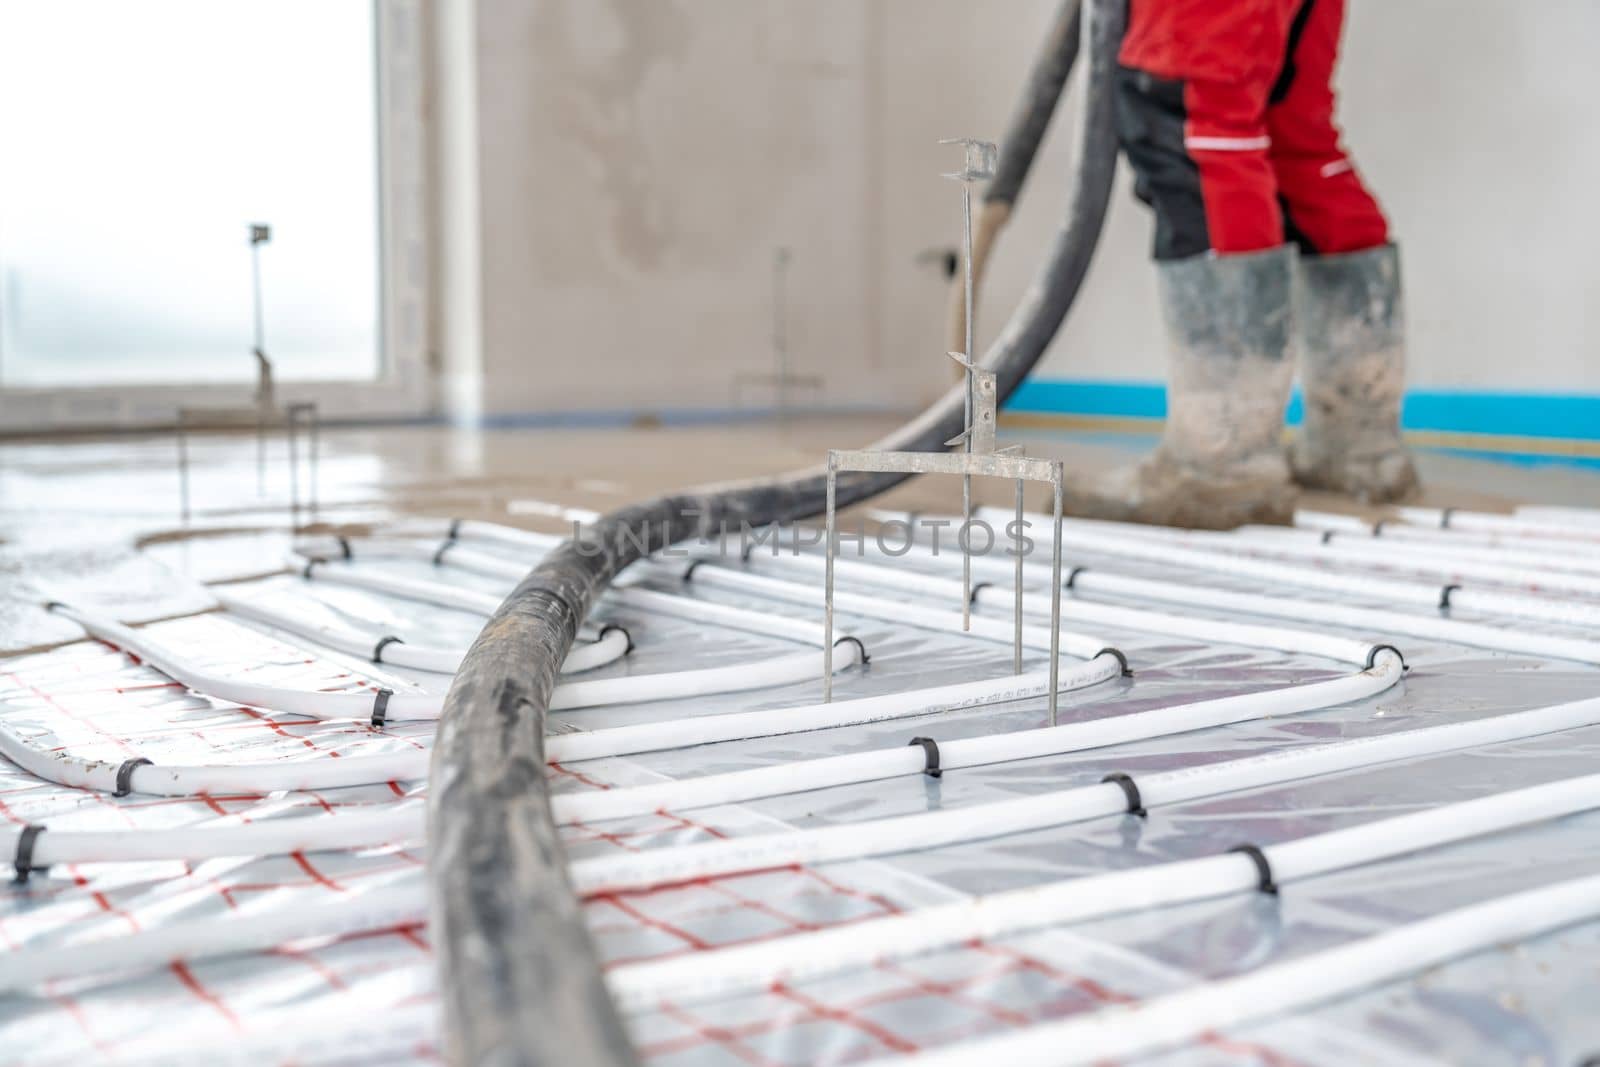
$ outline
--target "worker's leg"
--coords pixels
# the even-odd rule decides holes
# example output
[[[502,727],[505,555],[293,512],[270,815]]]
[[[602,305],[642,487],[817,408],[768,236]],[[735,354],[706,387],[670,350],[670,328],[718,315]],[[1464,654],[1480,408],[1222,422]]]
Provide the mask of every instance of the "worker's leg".
[[[1135,0],[1119,78],[1118,120],[1124,149],[1136,172],[1137,192],[1156,211],[1155,255],[1169,349],[1166,423],[1157,452],[1135,468],[1077,480],[1067,495],[1068,510],[1083,516],[1213,527],[1289,519],[1295,494],[1281,440],[1292,365],[1288,358],[1293,249],[1285,246],[1264,116],[1289,24],[1260,17],[1282,0],[1209,5],[1181,0]]]
[[[1306,486],[1348,493],[1375,503],[1400,499],[1416,489],[1415,469],[1398,433],[1404,388],[1403,308],[1397,250],[1390,242],[1387,222],[1340,142],[1332,83],[1344,17],[1345,0],[1305,0],[1292,23],[1287,61],[1273,91],[1266,118],[1271,140],[1270,157],[1282,198],[1287,233],[1301,248],[1298,318],[1306,419],[1293,451],[1296,479]]]

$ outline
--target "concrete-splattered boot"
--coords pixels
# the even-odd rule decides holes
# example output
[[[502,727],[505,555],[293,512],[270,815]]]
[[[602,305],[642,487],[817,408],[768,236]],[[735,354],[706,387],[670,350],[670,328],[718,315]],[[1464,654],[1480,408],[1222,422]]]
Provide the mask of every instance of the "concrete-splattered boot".
[[[1295,250],[1288,246],[1259,253],[1222,256],[1205,255],[1158,264],[1161,295],[1170,348],[1166,424],[1156,452],[1137,466],[1094,476],[1070,470],[1065,505],[1074,516],[1225,530],[1246,523],[1290,522],[1296,496],[1282,439],[1285,410],[1291,381],[1291,295]]]
[[[1302,486],[1348,494],[1368,503],[1389,503],[1412,495],[1419,486],[1414,465],[1400,438],[1400,411],[1403,397],[1405,350],[1398,250],[1390,245],[1362,252],[1301,258],[1296,312],[1301,354],[1301,377],[1305,403],[1304,425],[1291,451],[1296,479]]]

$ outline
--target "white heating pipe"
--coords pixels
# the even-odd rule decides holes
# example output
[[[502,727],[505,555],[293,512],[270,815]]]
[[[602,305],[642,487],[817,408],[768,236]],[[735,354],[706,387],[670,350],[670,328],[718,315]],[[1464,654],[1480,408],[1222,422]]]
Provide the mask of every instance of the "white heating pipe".
[[[212,594],[227,612],[309,639],[323,646],[379,663],[438,673],[454,674],[466,650],[418,644],[395,635],[365,633],[352,627],[317,621],[290,610],[214,589]],[[563,674],[581,673],[617,661],[630,650],[629,636],[621,627],[602,627],[600,636],[595,641],[578,644],[563,663]]]
[[[414,925],[427,921],[426,887],[418,880],[410,884],[372,888],[334,901],[295,905],[245,913],[227,912],[215,918],[175,921],[126,935],[98,938],[86,942],[13,949],[0,955],[0,992],[16,992],[38,987],[51,980],[151,970],[174,963],[268,950],[297,940],[343,936]]]
[[[8,727],[0,725],[0,754],[40,779],[75,788],[165,796],[184,796],[234,794],[263,794],[291,790],[321,790],[427,778],[430,754],[426,749],[411,749],[374,755],[341,754],[339,759],[321,757],[228,765],[142,764],[125,768],[126,763],[84,759],[62,752],[41,750]],[[119,771],[125,774],[126,781],[118,782]]]
[[[562,763],[771,736],[786,735],[997,704],[1045,695],[1049,686],[1048,668],[1022,674],[818,704],[709,715],[551,735],[546,738],[546,756],[551,762]],[[1109,650],[1087,662],[1062,662],[1058,680],[1060,693],[1081,689],[1121,677],[1123,662]]]
[[[1412,507],[1401,507],[1396,510],[1405,521],[1418,525],[1431,526],[1441,529],[1475,531],[1489,531],[1518,536],[1528,535],[1593,543],[1600,538],[1600,531],[1563,521],[1522,515],[1503,515],[1456,509],[1443,509]]]
[[[975,1063],[1003,1063],[1010,1067],[1061,1067],[1122,1061],[1186,1044],[1200,1037],[1308,1007],[1378,986],[1493,947],[1519,942],[1600,916],[1600,876],[1587,876],[1512,894],[1446,912],[1341,946],[1140,1002],[1112,1006],[1092,1013],[922,1053],[874,1062],[880,1067],[967,1067]]]
[[[409,801],[384,805],[372,811],[312,815],[219,825],[193,824],[169,828],[97,831],[45,829],[35,840],[32,857],[34,867],[97,862],[147,862],[163,860],[199,861],[223,857],[254,857],[337,849],[361,849],[424,838],[425,804]],[[0,856],[14,857],[22,827],[0,828]]]
[[[1270,535],[1246,528],[1224,533],[1208,531],[1184,531],[1145,527],[1130,535],[1210,551],[1256,556],[1265,555],[1316,563],[1350,563],[1390,570],[1400,570],[1457,583],[1477,581],[1545,592],[1590,597],[1600,596],[1600,576],[1472,561],[1456,552],[1407,553],[1387,550],[1382,546],[1335,543],[1308,543],[1295,537],[1292,531],[1278,531]]]
[[[1191,606],[1304,621],[1313,617],[1317,622],[1365,630],[1383,635],[1400,634],[1451,643],[1594,664],[1600,663],[1600,641],[1524,632],[1477,623],[1287,596],[1237,592],[1188,580],[1177,582],[1113,574],[1096,567],[1070,567],[1069,591],[1075,595],[1130,597]],[[972,558],[975,571],[995,579],[995,599],[1004,598],[1013,574],[1011,563],[980,556]],[[925,546],[916,546],[919,560],[950,560],[946,554],[934,558]],[[881,573],[901,573],[892,560],[872,565]],[[1086,601],[1078,600],[1063,612],[1070,616]],[[1217,557],[1225,565],[1231,557]]]
[[[1516,508],[1514,518],[1596,532],[1592,535],[1600,539],[1600,509],[1568,506],[1523,505]]]
[[[877,962],[1055,926],[1257,891],[1261,874],[1251,858],[1232,852],[1208,857],[1062,880],[761,942],[620,967],[608,975],[612,991],[625,1009],[645,1009],[665,999],[683,1003],[758,992],[777,982],[791,983],[871,966]],[[1281,885],[1600,808],[1600,775],[1590,775],[1487,796],[1261,847],[1275,885]]]
[[[1278,562],[1249,559],[1187,546],[1089,529],[1073,523],[1063,530],[1063,548],[1071,550],[1096,552],[1163,565],[1176,566],[1263,581],[1269,584],[1316,588],[1346,595],[1360,596],[1412,607],[1436,609],[1443,603],[1452,608],[1583,626],[1600,625],[1600,605],[1473,588],[1465,589],[1453,584],[1439,585],[1339,573]],[[1050,520],[1033,515],[1035,527]]]
[[[1237,592],[1188,582],[1165,582],[1108,573],[1095,568],[1078,568],[1071,591],[1075,598],[1065,611],[1074,615],[1089,604],[1082,595],[1132,597],[1188,605],[1207,610],[1225,610],[1353,628],[1383,635],[1399,634],[1442,642],[1600,665],[1600,641],[1504,629],[1490,625],[1290,597]]]
[[[1441,561],[1460,560],[1480,566],[1503,565],[1538,574],[1600,575],[1600,554],[1586,556],[1540,546],[1480,546],[1465,541],[1445,540],[1426,541],[1373,534],[1369,531],[1340,530],[1258,525],[1238,527],[1235,533],[1257,541],[1275,541],[1291,544],[1302,550],[1309,546],[1325,546],[1339,549],[1338,559],[1359,561],[1368,560],[1381,566],[1417,568]],[[1385,525],[1383,531],[1393,531],[1397,526]]]
[[[1115,783],[1103,783],[1010,800],[812,829],[767,834],[577,861],[569,867],[574,888],[583,895],[638,889],[748,871],[926,849],[1056,826],[1127,811],[1127,797]],[[1303,746],[1262,756],[1144,775],[1137,781],[1145,807],[1150,808],[1401,760],[1416,758],[1573,729],[1600,722],[1600,699],[1591,699],[1502,716],[1375,737]]]
[[[1232,696],[1082,722],[937,743],[941,772],[963,768],[1093,749],[1268,717],[1301,713],[1364,699],[1395,685],[1404,674],[1400,657],[1386,648],[1373,653],[1374,667],[1351,676],[1239,696]],[[552,800],[554,816],[559,824],[641,815],[661,810],[682,810],[922,773],[927,765],[927,751],[915,744],[843,755],[788,762],[780,765],[600,791],[560,795]]]
[[[1295,513],[1295,524],[1299,528],[1350,536],[1368,537],[1388,541],[1419,542],[1436,545],[1538,551],[1558,555],[1562,559],[1579,559],[1587,562],[1600,561],[1600,542],[1588,542],[1546,535],[1519,536],[1488,531],[1468,531],[1416,525],[1402,521],[1387,521],[1372,523],[1349,516],[1309,510],[1300,510]]]
[[[192,690],[212,698],[249,707],[269,709],[321,719],[368,719],[374,716],[384,693],[390,693],[382,710],[386,720],[431,720],[439,717],[444,695],[415,692],[392,692],[369,681],[370,689],[359,692],[327,692],[251,683],[194,668],[185,663],[183,657],[141,631],[134,630],[108,618],[54,602],[48,609],[75,621],[91,635],[129,654]]]

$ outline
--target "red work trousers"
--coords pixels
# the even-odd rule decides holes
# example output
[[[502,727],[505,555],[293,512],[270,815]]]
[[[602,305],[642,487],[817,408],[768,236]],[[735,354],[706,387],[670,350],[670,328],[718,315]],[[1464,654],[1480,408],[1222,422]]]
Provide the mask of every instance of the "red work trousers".
[[[1120,56],[1117,110],[1122,147],[1137,175],[1136,193],[1156,211],[1155,258],[1165,261],[1213,251],[1220,254],[1260,251],[1293,241],[1307,254],[1352,253],[1388,242],[1387,220],[1340,143],[1332,84],[1345,14],[1345,0],[1131,0],[1129,28]]]

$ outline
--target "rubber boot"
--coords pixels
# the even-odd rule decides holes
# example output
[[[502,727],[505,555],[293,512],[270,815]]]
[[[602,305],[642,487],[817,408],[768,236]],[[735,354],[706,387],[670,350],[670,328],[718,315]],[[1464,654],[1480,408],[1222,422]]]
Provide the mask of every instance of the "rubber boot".
[[[1419,486],[1414,464],[1400,437],[1400,413],[1404,390],[1405,350],[1399,260],[1396,246],[1390,245],[1362,252],[1302,258],[1298,267],[1297,324],[1300,340],[1306,418],[1291,453],[1296,480],[1305,487],[1348,494],[1368,503],[1390,503],[1413,495]]]
[[[1073,516],[1224,530],[1248,523],[1288,523],[1297,497],[1283,443],[1284,416],[1293,372],[1291,310],[1294,249],[1288,246],[1263,252],[1224,256],[1205,255],[1158,264],[1161,298],[1170,347],[1166,423],[1156,452],[1137,466],[1086,479],[1070,471],[1064,509]]]

